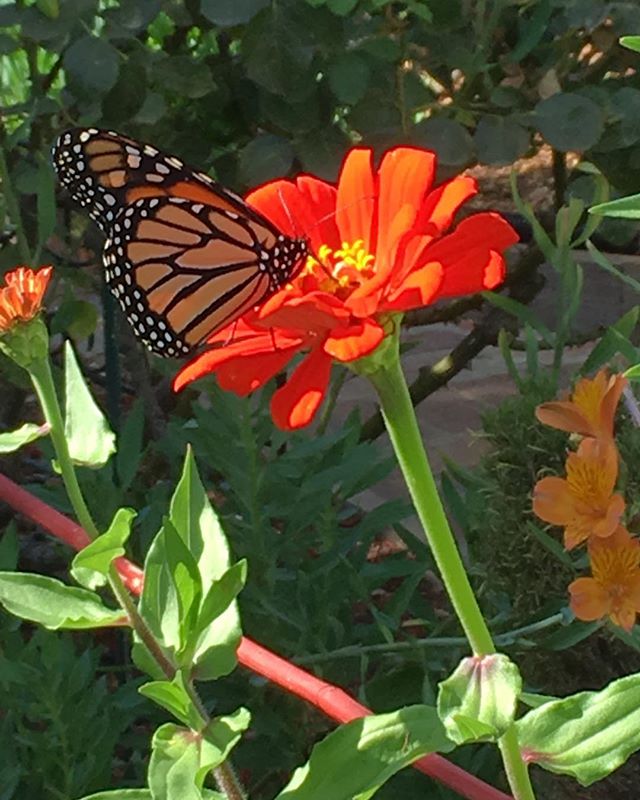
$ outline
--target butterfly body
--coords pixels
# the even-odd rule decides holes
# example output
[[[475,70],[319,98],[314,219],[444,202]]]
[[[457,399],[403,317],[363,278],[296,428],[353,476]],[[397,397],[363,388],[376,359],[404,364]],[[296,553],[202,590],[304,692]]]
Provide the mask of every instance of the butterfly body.
[[[106,239],[103,255],[106,281],[136,333],[149,349],[162,356],[185,356],[216,331],[267,299],[296,275],[303,265],[309,249],[307,239],[287,237],[240,197],[203,174],[186,166],[180,159],[118,134],[93,128],[64,131],[53,146],[53,163],[62,184],[104,232]]]

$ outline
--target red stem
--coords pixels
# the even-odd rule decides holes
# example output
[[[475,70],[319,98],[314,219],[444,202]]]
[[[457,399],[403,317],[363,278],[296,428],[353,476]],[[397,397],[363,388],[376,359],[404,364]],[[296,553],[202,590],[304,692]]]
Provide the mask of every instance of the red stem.
[[[273,682],[289,692],[307,701],[336,721],[342,723],[372,714],[371,710],[356,701],[341,689],[314,676],[243,636],[237,654],[239,663]],[[80,526],[6,477],[0,474],[0,498],[16,511],[24,515],[76,550],[80,550],[91,541]],[[467,800],[514,800],[511,796],[498,790],[440,756],[433,754],[420,759],[411,766],[456,791]],[[116,564],[123,581],[133,594],[141,594],[143,580],[143,571],[125,558],[119,558]]]

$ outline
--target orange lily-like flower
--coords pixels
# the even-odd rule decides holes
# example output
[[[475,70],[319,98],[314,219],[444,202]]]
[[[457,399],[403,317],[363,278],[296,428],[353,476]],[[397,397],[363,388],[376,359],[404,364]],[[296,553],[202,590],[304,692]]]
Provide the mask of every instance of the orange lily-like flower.
[[[583,378],[577,383],[569,400],[548,402],[540,405],[536,410],[536,415],[539,421],[546,425],[565,431],[598,438],[613,438],[615,412],[622,392],[627,382],[626,378],[620,374],[609,375],[608,371],[604,369],[598,372],[593,379]]]
[[[608,616],[613,623],[629,631],[635,623],[637,614],[640,610],[640,543],[636,538],[632,538],[624,527],[620,526],[614,534],[606,539],[590,539],[588,550],[591,564],[592,577],[581,577],[571,583],[569,587],[571,608],[578,619],[585,621],[592,621]]]
[[[612,441],[587,438],[582,441],[577,452],[569,454],[566,465],[567,478],[546,477],[537,482],[534,488],[533,505],[534,513],[545,521],[565,528],[564,543],[567,550],[593,537],[605,538],[612,535],[618,527],[625,508],[625,502],[621,494],[613,494],[618,472],[618,452]]]
[[[242,395],[253,391],[286,367],[293,358],[302,353],[304,357],[274,394],[271,407],[274,422],[283,429],[301,428],[313,419],[327,390],[332,362],[350,363],[373,353],[393,330],[388,317],[444,299],[497,287],[505,276],[504,250],[519,239],[511,226],[496,213],[484,212],[467,217],[450,230],[459,207],[478,191],[473,178],[460,176],[434,187],[436,160],[433,152],[411,147],[389,149],[375,169],[372,148],[356,147],[347,154],[337,186],[310,175],[271,182],[249,194],[246,201],[272,221],[282,232],[294,237],[306,232],[313,255],[292,282],[238,322],[214,334],[209,341],[212,346],[181,369],[173,384],[176,391],[205,374],[215,373],[221,386]]]
[[[52,267],[48,266],[35,271],[26,267],[19,267],[5,275],[5,286],[0,288],[0,333],[7,331],[18,322],[26,322],[35,317],[41,309],[43,297],[47,288],[52,272]]]

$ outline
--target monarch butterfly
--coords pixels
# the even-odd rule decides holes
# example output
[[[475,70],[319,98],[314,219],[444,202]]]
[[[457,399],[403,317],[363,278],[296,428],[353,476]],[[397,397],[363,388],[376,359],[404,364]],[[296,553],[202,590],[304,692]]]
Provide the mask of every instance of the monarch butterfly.
[[[63,132],[53,145],[52,158],[60,181],[106,235],[103,257],[107,284],[118,301],[139,339],[153,352],[163,356],[187,355],[214,332],[264,301],[300,272],[308,252],[308,239],[287,237],[241,198],[206,175],[185,165],[180,159],[116,133],[92,128],[77,128]]]

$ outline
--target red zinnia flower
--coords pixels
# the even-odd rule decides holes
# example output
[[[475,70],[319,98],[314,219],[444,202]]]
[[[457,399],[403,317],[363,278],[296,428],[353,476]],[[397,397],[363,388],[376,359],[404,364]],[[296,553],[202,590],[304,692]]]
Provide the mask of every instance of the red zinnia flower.
[[[448,298],[494,288],[503,281],[505,267],[502,252],[519,238],[509,224],[496,213],[479,213],[462,220],[452,233],[445,234],[462,203],[478,191],[474,179],[462,175],[433,189],[436,160],[434,153],[415,148],[399,147],[387,152],[376,171],[371,148],[353,148],[344,161],[337,186],[309,175],[268,183],[250,194],[246,200],[286,233],[295,236],[308,231],[313,256],[295,280],[237,323],[213,335],[209,341],[217,347],[201,354],[181,370],[174,381],[175,390],[204,375],[215,371],[220,385],[243,396],[264,384],[301,351],[308,354],[273,396],[272,413],[276,425],[287,430],[309,424],[326,393],[332,360],[350,362],[372,353],[384,339],[387,316]]]
[[[30,320],[38,314],[41,309],[43,297],[51,277],[52,267],[48,266],[35,271],[26,267],[19,267],[5,274],[5,286],[0,288],[0,332],[8,331],[14,324],[21,321],[25,322]]]

